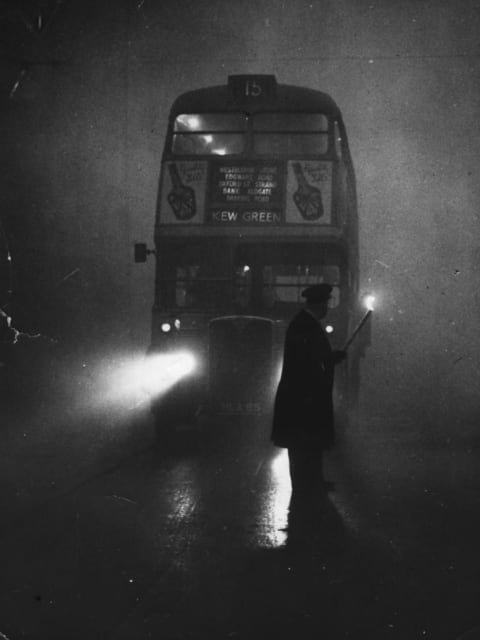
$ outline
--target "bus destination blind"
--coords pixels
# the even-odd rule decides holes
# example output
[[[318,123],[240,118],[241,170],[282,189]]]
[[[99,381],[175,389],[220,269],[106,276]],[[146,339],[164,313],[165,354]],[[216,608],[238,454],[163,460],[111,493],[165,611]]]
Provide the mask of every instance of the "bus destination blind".
[[[281,163],[270,162],[263,164],[250,162],[241,163],[215,164],[212,168],[210,197],[210,205],[207,210],[207,217],[206,222],[213,224],[243,224],[248,225],[257,224],[266,225],[270,224],[277,225],[283,223],[283,175]]]
[[[264,226],[332,224],[331,200],[332,196],[332,162],[319,160],[277,161],[220,161],[212,162],[187,160],[164,163],[161,196],[159,203],[159,220],[161,224],[205,224],[213,226]]]

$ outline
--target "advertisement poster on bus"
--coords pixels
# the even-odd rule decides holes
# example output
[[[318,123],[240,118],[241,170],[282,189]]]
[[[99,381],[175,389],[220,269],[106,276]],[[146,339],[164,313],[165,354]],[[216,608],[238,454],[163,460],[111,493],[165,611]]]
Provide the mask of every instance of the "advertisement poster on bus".
[[[293,224],[318,224],[327,225],[332,224],[331,206],[332,190],[332,162],[308,160],[310,161],[288,161],[286,205],[286,222]]]
[[[215,163],[212,167],[210,187],[210,201],[206,216],[206,223],[222,225],[239,225],[260,226],[278,225],[284,222],[283,202],[284,182],[282,163],[274,161],[260,162],[251,161],[245,162],[238,161],[234,163],[230,162]]]
[[[257,162],[253,161],[215,162],[208,166],[208,161],[191,161],[164,162],[163,170],[159,220],[161,224],[195,224],[259,226],[276,226],[285,224],[318,225],[332,225],[331,205],[332,189],[332,164],[326,161],[306,160],[288,161],[285,173],[285,163],[278,161]]]
[[[205,199],[208,163],[204,161],[177,161],[179,162],[164,162],[163,169],[159,220],[163,224],[202,224],[204,221]]]

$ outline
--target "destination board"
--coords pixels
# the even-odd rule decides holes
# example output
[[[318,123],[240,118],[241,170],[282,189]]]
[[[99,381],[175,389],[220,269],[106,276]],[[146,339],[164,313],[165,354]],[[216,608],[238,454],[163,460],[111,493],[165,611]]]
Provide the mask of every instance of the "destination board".
[[[263,163],[262,162],[231,162],[214,164],[211,169],[210,190],[210,202],[206,215],[206,221],[215,224],[277,225],[284,221],[283,209],[284,185],[283,163],[270,161]]]

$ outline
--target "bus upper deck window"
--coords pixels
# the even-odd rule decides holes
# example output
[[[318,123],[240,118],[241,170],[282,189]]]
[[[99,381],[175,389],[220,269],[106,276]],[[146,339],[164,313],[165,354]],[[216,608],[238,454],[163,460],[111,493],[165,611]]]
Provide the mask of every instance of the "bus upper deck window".
[[[242,153],[245,147],[245,138],[243,134],[234,134],[213,133],[209,134],[173,134],[172,150],[175,155],[236,155]]]
[[[324,133],[301,134],[297,133],[283,133],[273,132],[271,133],[259,133],[254,135],[254,149],[256,153],[262,155],[267,154],[292,156],[297,155],[322,155],[327,153],[328,149],[328,135]]]
[[[334,145],[335,151],[337,158],[341,159],[343,154],[342,153],[342,136],[341,131],[339,125],[337,121],[335,121],[334,124]]]
[[[328,152],[328,119],[324,114],[316,113],[276,112],[278,113],[259,113],[254,115],[253,119],[254,141],[254,151],[259,154],[297,155],[301,154],[314,155],[322,155]]]
[[[247,124],[247,118],[245,114],[237,113],[227,113],[209,114],[204,113],[200,114],[180,114],[175,118],[173,129],[172,151],[177,155],[234,155],[242,153],[245,147],[245,135]]]
[[[281,112],[275,113],[259,113],[254,115],[253,122],[254,131],[310,132],[313,133],[328,133],[328,120],[325,115],[318,113],[303,113]]]
[[[174,124],[174,132],[181,133],[216,132],[238,132],[245,131],[247,126],[247,118],[245,114],[237,113],[233,113],[229,114],[225,113],[211,114],[201,113],[203,114],[181,114],[176,117]]]

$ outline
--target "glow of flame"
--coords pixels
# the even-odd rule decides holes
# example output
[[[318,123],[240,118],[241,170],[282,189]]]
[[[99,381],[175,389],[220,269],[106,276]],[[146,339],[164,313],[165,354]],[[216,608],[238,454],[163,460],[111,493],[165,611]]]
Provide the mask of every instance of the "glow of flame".
[[[371,295],[369,295],[364,298],[364,303],[367,310],[372,311],[374,310],[375,296]]]

